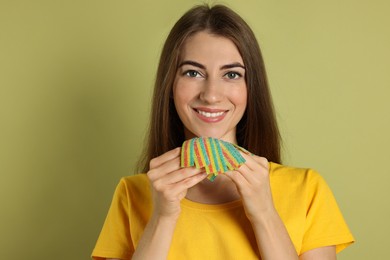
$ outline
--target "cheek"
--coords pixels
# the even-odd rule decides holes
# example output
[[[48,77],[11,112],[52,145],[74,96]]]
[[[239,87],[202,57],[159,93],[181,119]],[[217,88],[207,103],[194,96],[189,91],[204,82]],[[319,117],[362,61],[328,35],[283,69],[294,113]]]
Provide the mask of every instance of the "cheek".
[[[173,99],[176,110],[180,118],[182,117],[185,112],[185,108],[189,101],[188,93],[180,83],[181,82],[175,82],[175,83],[173,87]]]
[[[188,104],[196,95],[195,90],[196,88],[192,85],[182,81],[178,80],[178,81],[174,83],[173,90],[173,97],[176,108],[179,106],[182,106]]]
[[[183,91],[181,91],[176,85],[173,90],[173,97],[174,103],[176,107],[177,110],[184,101],[185,103],[185,96],[183,96]]]
[[[239,89],[233,93],[232,93],[231,97],[231,101],[235,104],[237,108],[239,107],[240,109],[245,110],[247,105],[247,90],[246,86]]]

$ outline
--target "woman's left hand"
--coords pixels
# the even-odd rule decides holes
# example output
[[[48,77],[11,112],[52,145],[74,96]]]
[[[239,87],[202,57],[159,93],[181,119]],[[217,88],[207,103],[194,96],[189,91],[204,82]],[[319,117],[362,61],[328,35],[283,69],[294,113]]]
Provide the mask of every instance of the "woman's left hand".
[[[275,210],[272,197],[269,174],[269,163],[266,158],[253,155],[248,155],[244,153],[241,153],[246,161],[240,168],[234,171],[225,172],[226,174],[235,184],[242,199],[245,211],[248,218],[252,223],[257,220],[266,213]]]

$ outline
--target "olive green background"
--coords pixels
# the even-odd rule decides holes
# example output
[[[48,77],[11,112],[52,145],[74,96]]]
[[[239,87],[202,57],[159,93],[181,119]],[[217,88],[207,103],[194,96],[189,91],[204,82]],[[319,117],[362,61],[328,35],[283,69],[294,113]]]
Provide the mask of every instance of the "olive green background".
[[[148,119],[150,100],[157,62],[164,40],[172,25],[187,9],[200,2],[187,0],[157,1],[146,0],[128,1],[38,1],[0,1],[0,259],[88,259],[101,228],[115,187],[121,176],[132,174],[134,164],[141,148]],[[389,118],[390,70],[390,5],[388,1],[335,1],[262,1],[249,0],[245,1],[222,1],[242,15],[254,30],[262,47],[278,118],[284,139],[283,157],[285,164],[314,168],[322,174],[332,188],[347,221],[358,242],[339,254],[339,259],[383,259],[388,255],[390,207],[389,198],[390,122]]]

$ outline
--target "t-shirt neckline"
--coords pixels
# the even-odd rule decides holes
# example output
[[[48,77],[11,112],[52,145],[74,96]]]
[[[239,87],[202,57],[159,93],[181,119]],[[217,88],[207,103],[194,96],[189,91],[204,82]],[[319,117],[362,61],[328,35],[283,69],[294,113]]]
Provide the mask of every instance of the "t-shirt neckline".
[[[242,207],[242,200],[240,199],[229,202],[218,204],[206,204],[192,201],[186,198],[184,198],[181,202],[182,206],[189,208],[201,210],[215,211],[218,210],[227,210],[235,208]]]

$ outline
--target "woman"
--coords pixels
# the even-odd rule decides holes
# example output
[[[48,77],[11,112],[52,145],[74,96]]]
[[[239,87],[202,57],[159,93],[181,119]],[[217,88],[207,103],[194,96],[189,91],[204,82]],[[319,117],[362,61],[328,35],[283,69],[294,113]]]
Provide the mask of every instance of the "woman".
[[[218,5],[213,7],[203,6],[195,7],[182,16],[172,29],[163,48],[156,80],[148,145],[141,164],[143,174],[123,178],[118,186],[103,228],[93,253],[94,258],[121,259],[336,259],[336,254],[354,241],[346,225],[330,190],[322,178],[314,170],[288,167],[280,165],[279,134],[274,114],[263,62],[258,44],[252,31],[238,15],[226,7]],[[246,161],[239,169],[220,175],[212,182],[206,179],[207,174],[201,169],[180,167],[180,147],[185,140],[201,136],[212,137],[236,144],[250,151],[253,155],[242,154]]]

